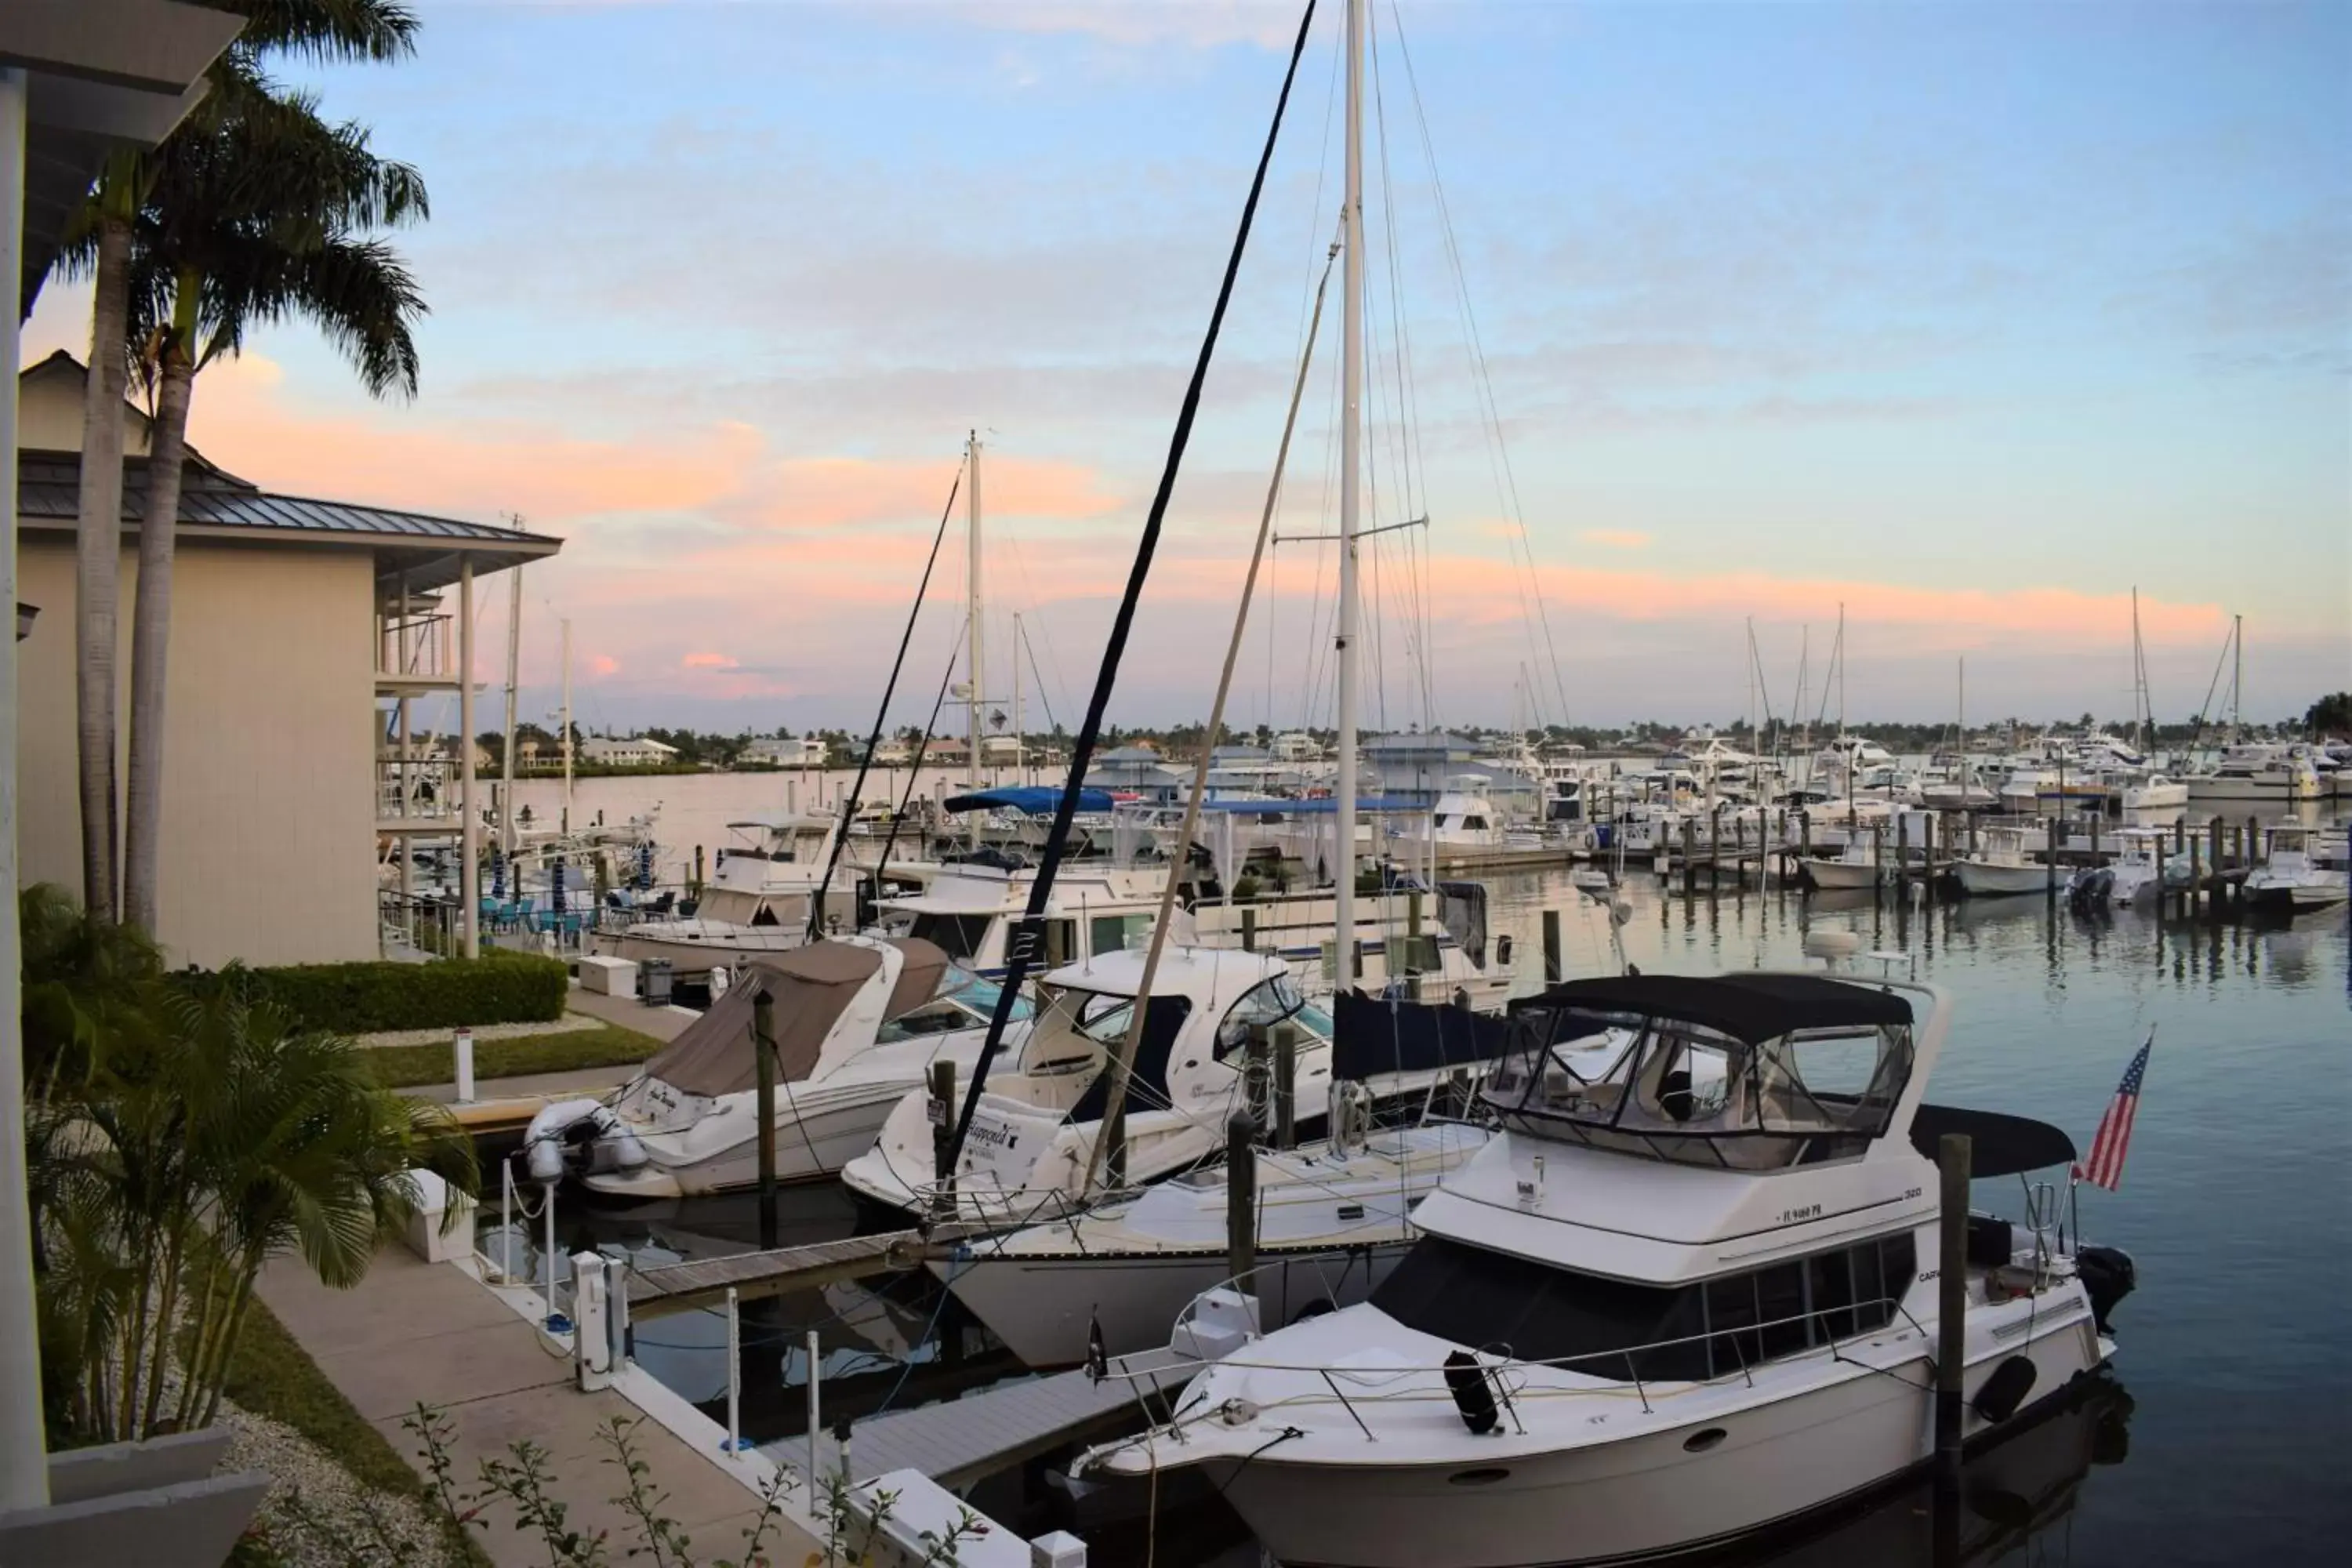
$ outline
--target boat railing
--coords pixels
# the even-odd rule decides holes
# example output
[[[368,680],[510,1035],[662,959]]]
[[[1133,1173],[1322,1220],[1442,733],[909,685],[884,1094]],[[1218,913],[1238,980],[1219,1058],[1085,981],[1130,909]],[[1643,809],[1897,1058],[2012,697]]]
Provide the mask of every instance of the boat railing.
[[[1526,1374],[1536,1371],[1573,1372],[1633,1386],[1644,1414],[1654,1414],[1652,1384],[1675,1384],[1695,1388],[1724,1384],[1738,1376],[1752,1388],[1757,1366],[1822,1353],[1834,1362],[1849,1362],[1842,1342],[1882,1331],[1899,1318],[1920,1339],[1923,1355],[1932,1350],[1932,1337],[1897,1298],[1881,1297],[1742,1325],[1574,1356],[1542,1358],[1517,1357],[1504,1347],[1479,1346],[1471,1353],[1489,1392],[1524,1436],[1517,1407],[1520,1399],[1576,1394],[1586,1391],[1564,1387],[1533,1389]],[[1459,1398],[1450,1387],[1435,1391],[1422,1380],[1391,1393],[1360,1393],[1351,1398],[1325,1364],[1276,1363],[1253,1354],[1244,1364],[1252,1371],[1285,1371],[1318,1375],[1370,1441],[1379,1440],[1357,1406],[1402,1399]],[[1643,1361],[1664,1352],[1712,1346],[1718,1341],[1729,1342],[1734,1370],[1699,1378],[1668,1378],[1643,1373]],[[1460,1362],[1423,1365],[1407,1363],[1337,1370],[1395,1379],[1417,1373],[1433,1374],[1451,1383],[1470,1366]],[[1769,1356],[1760,1354],[1762,1341],[1769,1332],[1804,1326],[1809,1339],[1803,1349]],[[1884,1308],[1886,1314],[1872,1329],[1859,1328],[1861,1312]],[[1759,1353],[1752,1361],[1739,1342],[1751,1337]],[[1189,1320],[1191,1307],[1177,1319],[1180,1327]],[[1849,1326],[1842,1333],[1834,1332],[1842,1317]]]

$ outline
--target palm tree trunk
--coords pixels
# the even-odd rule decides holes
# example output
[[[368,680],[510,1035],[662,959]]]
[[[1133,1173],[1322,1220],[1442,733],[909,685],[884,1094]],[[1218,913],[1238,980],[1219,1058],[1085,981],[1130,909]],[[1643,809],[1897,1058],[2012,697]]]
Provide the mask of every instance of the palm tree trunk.
[[[115,918],[118,873],[116,672],[119,553],[121,549],[125,355],[131,239],[129,218],[109,215],[100,219],[98,235],[90,360],[87,382],[78,517],[77,600],[78,731],[85,909],[95,917]]]
[[[194,372],[194,339],[201,279],[184,268],[175,280],[174,320],[162,355],[161,380],[150,437],[147,506],[141,528],[133,638],[123,896],[124,921],[152,937],[158,934],[160,838],[169,639],[176,521],[184,460],[184,440]]]

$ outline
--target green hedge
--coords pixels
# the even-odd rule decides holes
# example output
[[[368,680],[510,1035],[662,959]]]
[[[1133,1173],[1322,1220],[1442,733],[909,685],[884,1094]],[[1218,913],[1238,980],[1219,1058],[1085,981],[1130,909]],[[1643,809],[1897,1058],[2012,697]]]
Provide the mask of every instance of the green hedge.
[[[474,961],[443,960],[422,963],[371,962],[257,968],[244,972],[256,997],[283,1007],[311,1026],[346,1034],[558,1020],[564,1011],[569,972],[563,963],[539,955],[500,953]]]

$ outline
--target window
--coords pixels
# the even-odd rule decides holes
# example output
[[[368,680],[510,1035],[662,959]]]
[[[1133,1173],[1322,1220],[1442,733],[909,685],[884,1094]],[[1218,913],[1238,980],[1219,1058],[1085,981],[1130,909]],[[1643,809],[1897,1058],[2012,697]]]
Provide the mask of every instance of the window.
[[[985,941],[992,917],[982,914],[961,915],[930,912],[918,912],[907,935],[936,943],[951,959],[970,959],[975,956]]]
[[[1093,916],[1090,921],[1090,955],[1099,955],[1124,951],[1130,936],[1148,931],[1152,920],[1147,915]]]
[[[1705,1332],[1713,1377],[1737,1375],[1759,1363],[1879,1330],[1895,1319],[1897,1304],[1911,1284],[1916,1262],[1915,1237],[1907,1232],[1708,1282],[1704,1287]]]
[[[1572,1369],[1598,1377],[1682,1378],[1706,1375],[1697,1289],[1639,1285],[1576,1273],[1433,1236],[1423,1236],[1373,1293],[1370,1303],[1409,1327],[1460,1345],[1533,1360],[1573,1363]],[[1692,1342],[1667,1346],[1660,1341],[1685,1338]]]
[[[1245,1050],[1250,1028],[1255,1026],[1269,1026],[1291,1017],[1305,1006],[1304,998],[1293,978],[1286,973],[1254,987],[1234,1003],[1220,1024],[1213,1055],[1220,1062]]]
[[[1075,935],[1075,922],[1066,918],[1044,921],[1044,966],[1048,970],[1060,967],[1073,962],[1077,955],[1072,951]]]
[[[1487,820],[1482,816],[1473,814],[1465,816],[1461,819],[1461,826],[1465,830],[1485,830],[1488,826]]]

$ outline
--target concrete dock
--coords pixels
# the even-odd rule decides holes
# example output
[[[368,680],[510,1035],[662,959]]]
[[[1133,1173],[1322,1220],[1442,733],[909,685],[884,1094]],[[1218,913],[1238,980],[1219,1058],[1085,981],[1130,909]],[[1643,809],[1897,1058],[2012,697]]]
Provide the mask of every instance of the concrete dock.
[[[272,1263],[259,1283],[262,1299],[346,1398],[415,1468],[417,1442],[399,1423],[421,1401],[442,1412],[455,1427],[454,1451],[458,1471],[469,1486],[479,1458],[502,1456],[510,1443],[527,1437],[549,1450],[554,1496],[567,1505],[573,1527],[611,1530],[614,1543],[634,1542],[630,1521],[610,1500],[621,1488],[597,1429],[614,1417],[636,1421],[640,1409],[612,1390],[584,1394],[574,1385],[572,1361],[549,1345],[535,1326],[457,1268],[425,1263],[396,1245],[380,1253],[362,1287],[346,1292],[322,1286],[296,1258]],[[757,1500],[742,1483],[650,1420],[635,1427],[635,1442],[656,1490],[668,1495],[663,1510],[713,1555],[735,1555],[759,1512]],[[494,1528],[474,1536],[499,1568],[542,1568],[547,1551],[536,1537],[512,1529],[501,1512]],[[821,1552],[820,1543],[784,1516],[770,1526],[769,1560],[798,1563]]]

